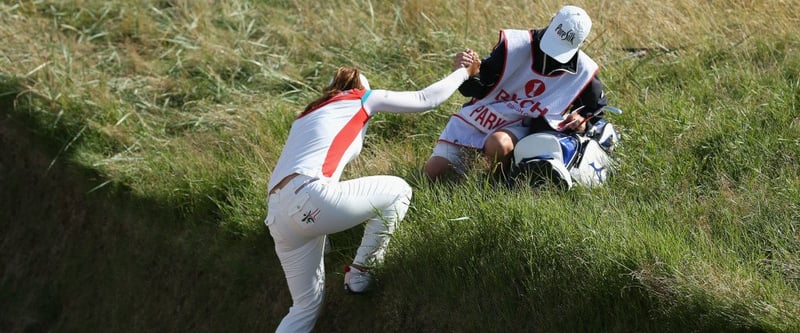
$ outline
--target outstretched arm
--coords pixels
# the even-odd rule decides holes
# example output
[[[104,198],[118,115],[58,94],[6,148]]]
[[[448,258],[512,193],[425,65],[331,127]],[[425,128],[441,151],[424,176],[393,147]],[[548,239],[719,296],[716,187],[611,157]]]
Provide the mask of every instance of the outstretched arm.
[[[429,110],[434,108],[446,101],[469,76],[475,74],[479,70],[480,62],[476,54],[471,61],[460,62],[460,67],[444,78],[419,91],[402,91],[402,92],[383,90],[374,90],[365,103],[366,108],[375,112],[393,112],[397,113],[418,112]]]

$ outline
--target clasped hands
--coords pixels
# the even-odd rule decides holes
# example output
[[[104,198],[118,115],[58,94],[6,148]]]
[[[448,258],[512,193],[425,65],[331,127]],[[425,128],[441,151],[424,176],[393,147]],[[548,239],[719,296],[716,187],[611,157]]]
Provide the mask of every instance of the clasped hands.
[[[480,70],[480,66],[481,62],[480,58],[476,52],[470,49],[465,49],[465,50],[456,54],[453,61],[453,70],[463,67],[468,69],[469,76],[473,76],[478,74]]]

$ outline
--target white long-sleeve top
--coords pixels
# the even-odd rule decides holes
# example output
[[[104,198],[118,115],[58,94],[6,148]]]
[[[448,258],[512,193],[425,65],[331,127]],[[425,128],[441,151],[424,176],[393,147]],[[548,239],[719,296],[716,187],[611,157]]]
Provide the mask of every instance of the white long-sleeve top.
[[[410,91],[366,90],[354,89],[343,92],[320,105],[299,115],[292,125],[285,145],[271,176],[268,187],[269,191],[285,177],[293,173],[335,181],[340,179],[344,166],[356,157],[361,151],[369,119],[378,112],[408,113],[425,111],[436,107],[445,102],[468,77],[467,68],[459,68],[446,77],[419,91]]]

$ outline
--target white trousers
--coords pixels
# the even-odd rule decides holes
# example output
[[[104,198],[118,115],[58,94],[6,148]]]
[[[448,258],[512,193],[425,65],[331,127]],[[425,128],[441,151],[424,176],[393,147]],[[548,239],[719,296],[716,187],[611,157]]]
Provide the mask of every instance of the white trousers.
[[[275,249],[284,271],[293,302],[288,313],[283,319],[275,332],[311,332],[321,310],[324,293],[324,267],[323,254],[326,235],[349,229],[366,221],[364,235],[353,262],[358,265],[372,266],[382,261],[386,248],[398,222],[406,215],[413,189],[401,178],[393,176],[371,176],[340,182],[328,182],[301,175],[291,180],[287,185],[268,198],[268,215],[265,221],[275,242]]]

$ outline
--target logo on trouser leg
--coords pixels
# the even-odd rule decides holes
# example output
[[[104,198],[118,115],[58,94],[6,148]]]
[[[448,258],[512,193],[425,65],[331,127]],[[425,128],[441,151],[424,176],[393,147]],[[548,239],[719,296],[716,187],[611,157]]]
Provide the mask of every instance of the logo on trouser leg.
[[[315,219],[316,219],[320,212],[320,210],[318,209],[313,209],[315,210],[310,210],[306,213],[303,214],[303,219],[302,217],[301,221],[307,224],[315,223]]]

